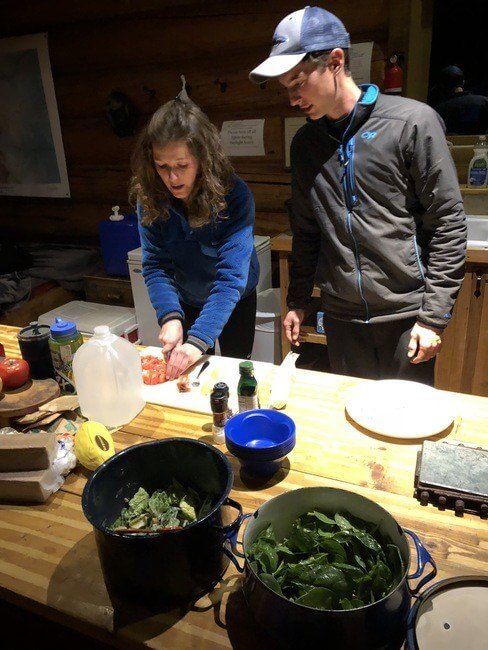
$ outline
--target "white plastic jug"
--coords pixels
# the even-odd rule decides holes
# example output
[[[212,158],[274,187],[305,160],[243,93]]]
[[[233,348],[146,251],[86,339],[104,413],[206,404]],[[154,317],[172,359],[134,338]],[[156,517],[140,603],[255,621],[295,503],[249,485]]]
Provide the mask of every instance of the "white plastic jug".
[[[73,360],[73,373],[80,406],[83,416],[110,427],[116,427],[130,422],[144,407],[142,370],[140,356],[135,347],[126,340],[111,333],[108,325],[94,327],[94,335],[77,350]]]

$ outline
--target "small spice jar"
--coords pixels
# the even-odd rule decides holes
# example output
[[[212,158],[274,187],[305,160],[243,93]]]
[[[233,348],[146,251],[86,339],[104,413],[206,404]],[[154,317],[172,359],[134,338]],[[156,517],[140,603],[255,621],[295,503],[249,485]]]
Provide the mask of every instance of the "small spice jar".
[[[215,384],[212,392],[210,396],[210,403],[212,412],[213,420],[212,428],[213,440],[215,444],[222,444],[225,442],[224,427],[229,417],[228,400],[229,390],[227,384],[220,382]]]

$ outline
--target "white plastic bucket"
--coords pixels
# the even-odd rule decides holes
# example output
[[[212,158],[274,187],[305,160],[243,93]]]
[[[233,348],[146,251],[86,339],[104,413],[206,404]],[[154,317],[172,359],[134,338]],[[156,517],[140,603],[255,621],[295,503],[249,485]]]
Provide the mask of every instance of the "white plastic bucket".
[[[262,361],[277,364],[281,364],[281,325],[280,302],[280,288],[272,288],[258,293],[256,318],[255,337],[251,359],[258,361]]]

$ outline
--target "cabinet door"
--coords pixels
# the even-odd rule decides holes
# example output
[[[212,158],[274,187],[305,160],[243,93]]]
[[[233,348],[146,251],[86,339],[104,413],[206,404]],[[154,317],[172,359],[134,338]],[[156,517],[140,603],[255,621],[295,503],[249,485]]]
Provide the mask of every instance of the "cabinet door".
[[[115,278],[99,275],[101,276],[85,276],[84,281],[85,296],[87,301],[97,303],[130,307],[134,307],[134,303],[130,279]]]
[[[463,391],[463,374],[466,345],[469,331],[468,327],[472,289],[472,272],[467,272],[465,277],[453,311],[452,318],[443,335],[443,346],[436,360],[435,377],[435,386],[440,389],[460,392]]]

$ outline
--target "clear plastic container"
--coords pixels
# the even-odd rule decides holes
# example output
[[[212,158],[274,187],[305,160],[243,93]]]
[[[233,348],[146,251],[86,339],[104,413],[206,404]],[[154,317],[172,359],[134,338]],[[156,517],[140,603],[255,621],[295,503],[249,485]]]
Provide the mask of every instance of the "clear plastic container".
[[[142,370],[140,356],[136,348],[126,340],[111,333],[107,325],[94,327],[94,336],[80,347],[73,358],[73,370],[81,411],[84,416],[108,427],[116,427],[130,422],[144,407]]]

